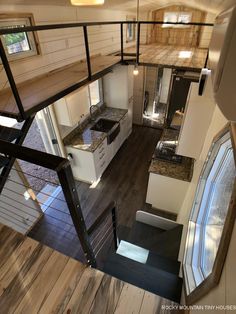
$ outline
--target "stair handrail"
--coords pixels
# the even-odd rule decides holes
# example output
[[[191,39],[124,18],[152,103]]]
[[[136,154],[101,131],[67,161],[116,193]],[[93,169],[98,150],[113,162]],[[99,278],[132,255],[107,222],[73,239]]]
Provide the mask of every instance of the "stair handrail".
[[[0,140],[0,154],[3,154],[7,157],[18,159],[52,170],[57,171],[58,178],[71,216],[77,235],[79,239],[85,256],[89,265],[93,267],[97,266],[95,255],[92,247],[83,215],[81,208],[77,191],[70,163],[71,162],[67,159],[33,149],[15,144],[2,140]]]

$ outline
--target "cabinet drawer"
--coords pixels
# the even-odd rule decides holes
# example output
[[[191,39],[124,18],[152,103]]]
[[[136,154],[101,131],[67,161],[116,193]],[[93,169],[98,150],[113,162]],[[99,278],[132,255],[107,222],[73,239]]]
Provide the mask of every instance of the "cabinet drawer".
[[[105,139],[99,146],[95,151],[94,154],[94,159],[96,163],[98,163],[106,157],[107,151],[107,142],[106,144],[107,139]]]

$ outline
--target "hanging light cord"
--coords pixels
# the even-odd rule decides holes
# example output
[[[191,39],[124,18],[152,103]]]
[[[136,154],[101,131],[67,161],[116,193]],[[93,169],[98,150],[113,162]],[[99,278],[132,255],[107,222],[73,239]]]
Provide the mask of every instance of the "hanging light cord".
[[[136,19],[137,25],[136,23],[137,27],[136,29],[137,37],[138,37],[138,30],[139,14],[139,0],[137,0],[137,6]],[[138,38],[136,40],[136,68],[138,65]]]

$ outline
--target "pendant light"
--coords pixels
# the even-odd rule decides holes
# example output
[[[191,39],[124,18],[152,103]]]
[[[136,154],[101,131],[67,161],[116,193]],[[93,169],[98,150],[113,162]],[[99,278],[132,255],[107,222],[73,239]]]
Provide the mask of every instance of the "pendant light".
[[[136,61],[133,72],[133,75],[136,76],[139,74],[138,63],[138,40],[136,40]],[[139,19],[139,0],[137,0],[137,11],[136,18],[137,24],[135,25],[138,25]],[[138,33],[137,31],[137,35],[138,37]],[[137,28],[138,30],[138,27]]]
[[[103,5],[105,1],[106,0],[71,0],[71,4],[73,5],[80,6],[98,5]]]

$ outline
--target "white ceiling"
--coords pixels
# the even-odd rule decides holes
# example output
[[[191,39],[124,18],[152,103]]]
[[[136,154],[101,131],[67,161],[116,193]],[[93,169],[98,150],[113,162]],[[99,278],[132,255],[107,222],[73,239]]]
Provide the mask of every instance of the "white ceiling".
[[[218,13],[228,8],[233,5],[236,5],[236,0],[177,0],[179,1],[173,0],[140,0],[140,6],[141,10],[145,11],[154,10],[164,6],[166,6],[174,4],[181,5],[181,4],[186,5],[214,13]],[[29,4],[38,5],[70,5],[70,0],[10,0],[4,1],[6,0],[0,0],[0,4],[14,4],[31,5]],[[135,10],[137,4],[137,0],[105,0],[105,5],[100,7],[106,8],[124,10]]]

